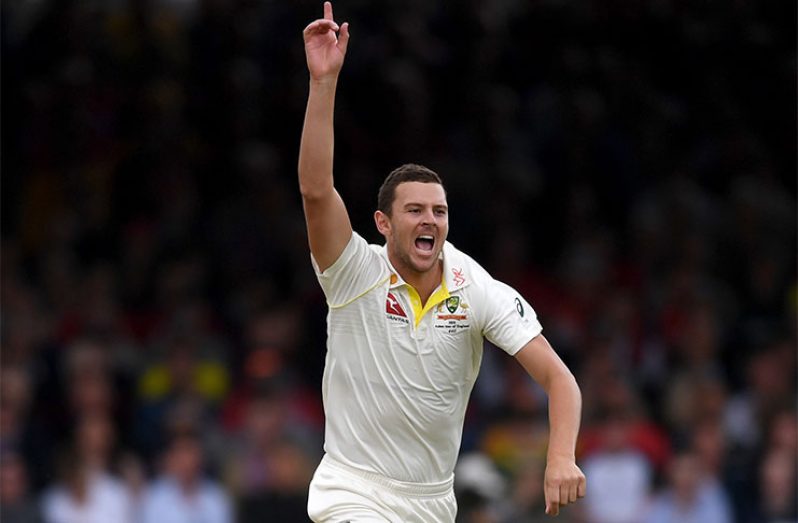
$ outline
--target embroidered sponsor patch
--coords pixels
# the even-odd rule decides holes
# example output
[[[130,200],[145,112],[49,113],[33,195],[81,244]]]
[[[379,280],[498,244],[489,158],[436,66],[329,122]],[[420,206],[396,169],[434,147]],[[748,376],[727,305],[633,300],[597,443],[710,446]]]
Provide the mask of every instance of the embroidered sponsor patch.
[[[389,292],[386,299],[386,312],[389,319],[396,320],[406,323],[410,322],[409,321],[406,314],[401,305],[393,293]]]

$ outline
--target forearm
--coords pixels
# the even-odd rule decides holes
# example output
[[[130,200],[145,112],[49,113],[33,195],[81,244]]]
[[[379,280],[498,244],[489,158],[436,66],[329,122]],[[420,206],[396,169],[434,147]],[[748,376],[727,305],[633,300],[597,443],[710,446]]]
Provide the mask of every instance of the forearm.
[[[334,106],[337,78],[322,80],[311,80],[307,106],[301,140],[298,167],[300,190],[303,196],[308,199],[318,198],[328,193],[333,187],[334,130],[333,123]]]
[[[573,375],[553,350],[542,334],[534,338],[515,355],[518,360],[527,371],[545,390],[549,399],[549,421],[550,429],[548,455],[544,484],[547,515],[558,515],[560,506],[568,504],[585,495],[586,489],[586,481],[584,475],[575,463],[575,450],[581,415],[581,393]]]
[[[581,418],[581,392],[572,374],[568,371],[559,373],[551,379],[548,389],[550,434],[549,439],[548,456],[550,460],[554,458],[566,458],[574,461],[576,444]]]

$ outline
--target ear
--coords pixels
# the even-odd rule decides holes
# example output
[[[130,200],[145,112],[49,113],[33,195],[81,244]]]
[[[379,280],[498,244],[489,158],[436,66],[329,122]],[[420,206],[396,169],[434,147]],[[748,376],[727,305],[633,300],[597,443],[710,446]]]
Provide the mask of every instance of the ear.
[[[376,226],[378,230],[381,234],[387,238],[391,232],[391,225],[390,218],[386,214],[379,210],[374,212],[374,218]]]

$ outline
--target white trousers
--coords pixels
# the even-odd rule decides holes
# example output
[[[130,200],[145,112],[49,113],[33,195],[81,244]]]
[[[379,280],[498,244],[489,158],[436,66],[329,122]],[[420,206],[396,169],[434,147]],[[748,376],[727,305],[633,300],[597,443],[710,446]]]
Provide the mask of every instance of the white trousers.
[[[457,511],[457,506],[453,488],[453,478],[441,483],[428,484],[402,482],[350,467],[325,455],[315,473],[310,485],[308,504],[308,514],[315,523],[359,523],[363,522],[430,523],[454,523]]]

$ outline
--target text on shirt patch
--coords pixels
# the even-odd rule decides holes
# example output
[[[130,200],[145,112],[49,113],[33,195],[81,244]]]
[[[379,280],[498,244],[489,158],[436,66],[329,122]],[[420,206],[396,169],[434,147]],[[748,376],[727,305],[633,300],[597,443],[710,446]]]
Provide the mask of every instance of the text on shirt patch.
[[[435,328],[448,333],[455,333],[468,328],[470,325],[468,321],[468,312],[469,306],[461,300],[459,296],[452,296],[436,305],[436,320],[434,324]]]

